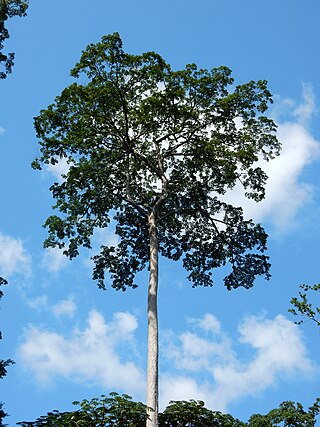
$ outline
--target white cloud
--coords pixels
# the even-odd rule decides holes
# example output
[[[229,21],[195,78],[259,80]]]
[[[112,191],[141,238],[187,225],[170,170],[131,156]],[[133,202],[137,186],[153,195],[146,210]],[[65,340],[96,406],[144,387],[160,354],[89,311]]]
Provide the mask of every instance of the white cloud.
[[[197,333],[193,331],[184,332],[177,337],[172,333],[167,336],[167,340],[174,340],[174,343],[166,342],[166,355],[174,366],[171,375],[166,374],[161,377],[161,397],[162,405],[166,405],[170,399],[179,400],[186,400],[191,398],[204,400],[209,407],[226,412],[229,404],[249,396],[254,396],[264,391],[269,387],[276,384],[283,378],[289,379],[312,371],[313,367],[307,356],[298,327],[283,316],[279,315],[272,319],[268,319],[258,316],[247,317],[239,326],[239,336],[238,343],[251,348],[251,359],[243,361],[239,355],[234,352],[232,343],[225,333],[221,332],[217,335],[216,331],[209,337],[202,337],[201,323],[204,318],[199,320]]]
[[[230,404],[262,393],[272,386],[312,373],[314,368],[307,355],[299,327],[280,314],[271,320],[261,316],[247,316],[239,326],[237,340],[232,340],[221,328],[219,321],[209,313],[199,319],[192,319],[187,330],[180,335],[168,330],[161,344],[164,369],[160,379],[160,396],[162,409],[171,400],[199,399],[205,401],[207,406],[216,410],[227,411]],[[46,385],[61,376],[72,381],[95,383],[109,389],[121,389],[130,394],[143,396],[145,388],[145,375],[135,361],[138,344],[136,333],[138,326],[137,319],[129,313],[115,313],[112,320],[107,323],[99,312],[91,310],[85,329],[74,329],[69,336],[32,326],[26,330],[23,342],[18,351],[21,361],[40,383]],[[69,307],[61,301],[56,307]],[[68,314],[68,310],[63,310],[58,314]],[[241,357],[244,349],[245,358]]]
[[[0,136],[4,134],[5,133],[5,129],[4,128],[0,126]]]
[[[64,181],[64,178],[61,176],[68,173],[70,166],[68,163],[66,158],[61,158],[63,159],[58,159],[58,162],[54,165],[48,164],[46,167],[46,171],[53,175],[60,183]]]
[[[44,294],[31,298],[24,296],[26,303],[29,307],[35,310],[40,311],[45,310],[46,312],[50,312],[54,314],[54,316],[59,317],[66,316],[70,318],[74,317],[77,309],[76,303],[74,301],[73,297],[69,297],[65,299],[59,301],[55,304],[49,304],[49,300],[47,295]]]
[[[259,164],[269,177],[266,187],[266,196],[264,200],[258,203],[244,198],[244,192],[240,185],[228,193],[226,200],[243,208],[247,217],[259,222],[266,220],[271,221],[278,230],[283,230],[291,226],[299,209],[312,199],[313,185],[302,181],[301,176],[306,167],[319,158],[320,152],[319,142],[313,136],[308,128],[309,121],[315,112],[315,102],[312,88],[304,85],[303,102],[297,106],[293,100],[278,100],[274,113],[278,127],[277,135],[282,145],[281,155],[269,162],[260,161]],[[284,113],[292,119],[283,121]]]
[[[247,318],[239,328],[240,336],[240,342],[251,346],[256,351],[250,363],[242,363],[236,360],[232,363],[225,366],[222,362],[220,366],[215,366],[212,370],[213,375],[217,385],[214,395],[220,406],[224,407],[230,402],[246,396],[253,396],[279,381],[280,377],[292,375],[294,377],[298,374],[311,372],[312,365],[306,354],[306,350],[302,341],[298,326],[288,320],[283,315],[278,315],[273,319],[264,319],[254,316]]]
[[[46,248],[43,256],[41,265],[50,272],[54,273],[58,272],[68,265],[69,259],[63,254],[63,250],[62,250],[58,248]]]
[[[25,298],[27,305],[31,308],[36,310],[47,309],[48,305],[48,299],[47,295],[41,295],[34,298]]]
[[[221,329],[221,324],[219,320],[214,316],[211,314],[207,313],[203,318],[199,319],[188,319],[189,323],[197,325],[203,330],[208,332],[219,333]]]
[[[171,355],[180,369],[186,369],[195,372],[207,367],[211,358],[214,356],[222,356],[225,352],[225,347],[223,344],[210,341],[191,332],[185,332],[179,336],[180,345],[170,350]]]
[[[95,228],[91,240],[91,244],[93,249],[93,253],[99,253],[100,249],[102,245],[108,246],[112,246],[116,247],[119,243],[119,237],[115,233],[115,226],[113,222],[106,228]],[[91,257],[84,258],[84,265],[88,268],[93,269],[94,263]]]
[[[205,368],[215,361],[219,361],[220,357],[230,358],[234,356],[231,347],[231,342],[221,330],[221,325],[217,318],[211,314],[207,313],[201,319],[187,319],[191,329],[177,336],[172,332],[166,332],[164,339],[166,351],[166,356],[173,360],[176,366],[180,369],[184,369],[195,372]]]
[[[77,307],[75,303],[72,298],[62,300],[55,304],[52,308],[53,313],[58,317],[62,316],[73,317],[77,309]]]
[[[313,88],[309,85],[304,83],[303,88],[303,102],[299,105],[294,108],[293,113],[297,118],[299,123],[303,125],[308,126],[310,121],[316,110],[316,106],[315,97],[313,90]]]
[[[94,230],[93,241],[93,245],[98,248],[102,245],[113,246],[117,246],[119,243],[119,238],[114,232],[115,224],[111,223],[108,228],[104,228],[104,229],[97,228]]]
[[[7,277],[15,273],[26,275],[31,275],[31,259],[24,248],[23,243],[20,239],[16,239],[10,236],[5,235],[0,232],[0,274]]]
[[[200,384],[194,379],[190,377],[181,375],[172,375],[165,374],[161,375],[160,384],[160,410],[162,410],[168,405],[169,401],[173,400],[173,401],[194,399],[195,400],[201,400],[205,402],[207,407],[209,406],[210,398],[212,391],[212,386],[207,383]],[[213,410],[218,410],[218,408],[214,407]]]
[[[70,337],[30,326],[25,333],[25,339],[19,350],[19,355],[28,370],[33,372],[40,383],[46,384],[60,376],[76,381],[88,381],[97,383],[108,389],[124,389],[129,393],[143,392],[145,381],[144,374],[130,358],[130,344],[134,338],[134,333],[137,327],[137,319],[129,313],[116,313],[111,321],[107,323],[99,312],[92,310],[89,315],[86,328],[82,330],[75,329]],[[119,354],[119,348],[125,346],[126,362]]]

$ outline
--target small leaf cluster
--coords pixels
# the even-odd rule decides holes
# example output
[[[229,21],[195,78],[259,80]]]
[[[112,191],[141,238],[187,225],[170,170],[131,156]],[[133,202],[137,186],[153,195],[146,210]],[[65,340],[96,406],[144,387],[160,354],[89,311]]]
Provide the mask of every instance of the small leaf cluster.
[[[316,292],[316,296],[320,289],[320,284],[312,285],[308,285],[304,284],[300,286],[299,297],[294,297],[291,299],[291,303],[294,308],[287,310],[296,316],[300,315],[304,318],[296,322],[297,324],[301,324],[307,321],[311,321],[315,322],[317,326],[320,326],[320,307],[316,306],[314,307],[312,303],[308,301],[308,295],[310,297],[311,292]]]
[[[7,360],[0,360],[0,379],[2,379],[7,373],[7,367],[15,363],[10,359],[5,359]],[[3,406],[3,402],[0,402],[0,427],[4,426],[7,424],[3,424],[3,420],[8,414],[4,411]],[[7,284],[7,280],[1,277],[0,278],[0,286],[5,285]],[[3,296],[3,292],[0,288],[0,300]],[[2,339],[2,334],[0,330],[0,339]]]
[[[4,41],[10,37],[8,30],[5,25],[5,21],[9,18],[16,16],[25,16],[29,1],[27,0],[0,0],[0,66],[4,68],[4,71],[0,71],[0,79],[3,79],[7,77],[7,74],[11,73],[14,62],[14,53],[3,54]]]

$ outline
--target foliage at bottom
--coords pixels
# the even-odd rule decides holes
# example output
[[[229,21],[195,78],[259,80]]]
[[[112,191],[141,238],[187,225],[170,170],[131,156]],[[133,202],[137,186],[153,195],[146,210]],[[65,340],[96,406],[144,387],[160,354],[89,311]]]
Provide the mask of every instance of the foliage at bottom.
[[[284,402],[277,408],[272,410],[265,415],[255,414],[251,416],[248,422],[241,421],[227,414],[205,408],[204,402],[192,400],[188,401],[172,401],[159,416],[159,427],[314,427],[320,410],[320,398],[306,411],[300,403]],[[80,408],[70,412],[60,412],[56,410],[31,422],[21,422],[17,424],[23,427],[59,427],[63,426],[78,427],[145,427],[147,417],[146,412],[147,406],[140,402],[134,402],[130,396],[110,392],[110,395],[79,402],[72,402]]]

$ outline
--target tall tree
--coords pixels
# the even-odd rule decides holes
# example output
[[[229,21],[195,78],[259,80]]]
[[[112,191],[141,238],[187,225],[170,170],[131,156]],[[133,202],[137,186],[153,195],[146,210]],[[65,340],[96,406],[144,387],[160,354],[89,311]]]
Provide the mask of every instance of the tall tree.
[[[91,248],[91,239],[95,229],[108,227],[112,220],[119,243],[113,246],[102,245],[99,253],[93,256],[95,264],[93,275],[101,289],[105,289],[105,273],[109,272],[112,285],[117,291],[136,286],[135,274],[148,266],[150,270],[148,292],[148,369],[147,406],[152,408],[149,424],[156,427],[158,410],[158,316],[157,311],[158,265],[159,254],[176,261],[181,259],[192,285],[213,286],[212,269],[230,263],[230,272],[223,281],[229,290],[240,286],[250,288],[259,274],[269,278],[269,261],[265,254],[267,235],[260,225],[244,219],[242,209],[223,202],[223,195],[239,182],[244,186],[246,196],[258,201],[263,198],[266,175],[256,164],[260,155],[269,160],[279,153],[279,143],[276,138],[274,122],[263,115],[272,99],[265,80],[235,86],[228,67],[215,68],[209,71],[191,64],[176,72],[155,52],[133,55],[124,52],[120,36],[115,33],[102,38],[101,42],[89,45],[71,72],[76,79],[81,75],[82,84],[74,83],[67,87],[56,100],[35,119],[35,126],[41,147],[41,156],[33,162],[33,167],[39,169],[47,164],[57,164],[60,159],[66,159],[70,167],[62,183],[54,183],[50,188],[61,216],[51,215],[45,223],[49,234],[44,246],[64,248],[64,254],[71,258],[78,255],[80,246]]]
[[[11,73],[14,62],[14,53],[12,52],[5,54],[3,53],[4,41],[10,38],[9,32],[5,25],[8,18],[16,16],[25,16],[29,1],[27,0],[0,0],[0,67],[5,70],[0,72],[0,79],[3,79],[7,77],[7,74]]]

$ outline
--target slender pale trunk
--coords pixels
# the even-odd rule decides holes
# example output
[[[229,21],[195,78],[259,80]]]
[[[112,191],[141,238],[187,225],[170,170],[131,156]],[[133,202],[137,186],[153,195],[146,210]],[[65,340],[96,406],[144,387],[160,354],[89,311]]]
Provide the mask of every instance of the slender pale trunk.
[[[158,427],[158,326],[157,303],[158,275],[158,249],[157,226],[154,212],[151,212],[148,219],[150,242],[150,271],[148,293],[148,365],[147,388],[147,406],[153,410],[148,412],[150,419],[147,420],[147,427]]]

